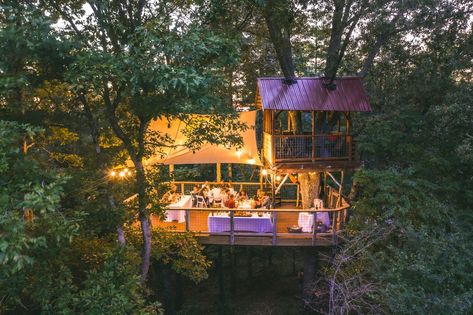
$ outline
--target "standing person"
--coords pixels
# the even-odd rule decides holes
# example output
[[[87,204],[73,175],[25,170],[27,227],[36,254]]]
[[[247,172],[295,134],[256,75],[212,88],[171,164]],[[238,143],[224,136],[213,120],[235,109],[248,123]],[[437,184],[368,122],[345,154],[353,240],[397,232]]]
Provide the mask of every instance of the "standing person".
[[[206,205],[206,207],[208,207],[210,206],[209,195],[209,191],[207,187],[205,186],[200,190],[199,195],[202,196]]]
[[[192,207],[197,207],[197,197],[199,194],[200,190],[198,185],[194,185],[191,193],[192,203]]]

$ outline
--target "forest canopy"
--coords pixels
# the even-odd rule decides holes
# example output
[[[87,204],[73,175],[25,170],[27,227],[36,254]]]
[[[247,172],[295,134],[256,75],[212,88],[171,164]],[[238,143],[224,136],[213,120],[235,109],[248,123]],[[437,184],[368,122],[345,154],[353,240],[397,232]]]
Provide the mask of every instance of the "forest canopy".
[[[175,145],[165,134],[148,132],[149,123],[156,118],[190,120],[194,113],[209,115],[205,123],[189,125],[187,143],[180,144],[194,151],[204,143],[242,145],[238,133],[247,127],[238,122],[236,107],[254,105],[257,77],[281,77],[290,81],[302,77],[324,77],[330,84],[340,76],[362,76],[373,112],[353,114],[353,134],[362,168],[348,174],[345,189],[352,205],[344,242],[332,251],[330,259],[322,260],[310,299],[303,302],[304,312],[331,314],[470,314],[473,309],[473,211],[473,27],[473,2],[460,0],[444,1],[345,0],[303,1],[275,0],[173,1],[148,0],[72,1],[65,0],[5,1],[0,6],[0,313],[15,314],[61,313],[100,314],[137,314],[176,313],[174,307],[164,301],[168,298],[157,282],[171,283],[166,274],[189,280],[195,289],[213,273],[215,253],[199,243],[191,233],[178,234],[150,228],[150,214],[163,215],[166,204],[160,199],[170,180],[169,170],[142,163],[153,152],[162,152]],[[134,171],[123,181],[111,180],[108,172],[130,161]],[[186,176],[202,179],[202,167],[183,170]],[[238,175],[248,181],[251,177],[242,170]],[[138,196],[130,203],[122,202],[133,195]]]

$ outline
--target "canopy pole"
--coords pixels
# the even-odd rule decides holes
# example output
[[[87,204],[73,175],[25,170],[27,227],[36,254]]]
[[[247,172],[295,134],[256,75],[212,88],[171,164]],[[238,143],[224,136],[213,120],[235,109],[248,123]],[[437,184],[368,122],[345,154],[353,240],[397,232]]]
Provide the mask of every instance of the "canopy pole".
[[[172,178],[172,176],[174,172],[174,164],[169,164],[169,174]]]
[[[228,173],[229,181],[232,182],[233,180],[232,165],[232,163],[228,163]]]
[[[217,182],[221,182],[221,164],[222,163],[218,162],[216,164],[216,180]]]

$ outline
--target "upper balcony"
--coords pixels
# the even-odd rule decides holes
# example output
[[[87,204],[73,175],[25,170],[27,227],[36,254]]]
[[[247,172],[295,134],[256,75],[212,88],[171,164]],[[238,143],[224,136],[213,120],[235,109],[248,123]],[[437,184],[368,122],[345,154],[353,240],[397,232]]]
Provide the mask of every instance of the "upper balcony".
[[[294,84],[287,84],[280,78],[258,78],[258,87],[256,101],[257,106],[263,109],[263,158],[265,166],[273,170],[288,172],[339,170],[358,167],[359,163],[355,157],[355,148],[351,133],[351,112],[371,110],[360,78],[354,77],[337,78],[331,88],[327,88],[323,78],[298,78]]]
[[[321,169],[354,168],[358,167],[360,163],[356,160],[355,153],[355,146],[351,135],[341,133],[309,135],[272,135],[265,132],[263,135],[263,155],[264,163],[270,167],[282,170],[290,169],[294,171],[300,171],[300,169]]]

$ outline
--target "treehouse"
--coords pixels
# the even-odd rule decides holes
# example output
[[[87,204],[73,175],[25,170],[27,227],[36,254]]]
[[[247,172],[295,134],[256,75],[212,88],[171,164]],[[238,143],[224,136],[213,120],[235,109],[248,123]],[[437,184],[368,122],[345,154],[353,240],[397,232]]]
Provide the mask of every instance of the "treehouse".
[[[371,111],[367,96],[360,77],[345,77],[336,79],[332,85],[328,86],[323,78],[312,78],[299,78],[292,84],[287,84],[283,78],[259,78],[257,83],[256,106],[263,110],[263,135],[262,158],[265,167],[275,173],[296,173],[317,171],[353,169],[360,166],[360,162],[356,159],[355,146],[351,133],[351,112],[358,112]]]
[[[205,182],[173,181],[173,193],[166,194],[167,209],[161,216],[151,215],[153,228],[164,228],[176,233],[183,232],[192,232],[202,244],[274,246],[331,246],[337,243],[339,234],[343,232],[348,216],[349,204],[342,194],[343,170],[357,168],[360,164],[354,153],[354,144],[350,130],[351,112],[371,110],[360,78],[337,78],[334,88],[328,89],[321,78],[301,78],[289,86],[280,78],[258,78],[257,105],[263,112],[262,156],[258,154],[256,127],[256,111],[239,112],[239,120],[250,128],[240,133],[244,145],[238,148],[225,145],[204,144],[196,151],[182,146],[186,141],[186,122],[177,119],[169,120],[165,118],[157,119],[150,124],[150,131],[158,132],[175,143],[164,151],[158,151],[146,161],[145,165],[159,164],[169,166],[169,171],[173,172],[175,166],[190,164],[216,164],[216,178],[208,178]],[[324,176],[320,194],[311,205],[301,209],[300,199],[302,186],[293,174],[318,172]],[[258,182],[236,182],[229,178],[222,178],[220,170],[221,165],[247,164],[260,169]],[[272,202],[265,206],[255,202],[257,196],[261,201],[270,196]],[[238,202],[230,206],[223,201],[232,197],[238,195]],[[206,120],[204,116],[194,115],[191,121]],[[242,190],[247,198],[240,199]],[[331,171],[341,171],[339,177]],[[279,174],[287,174],[284,178]]]

